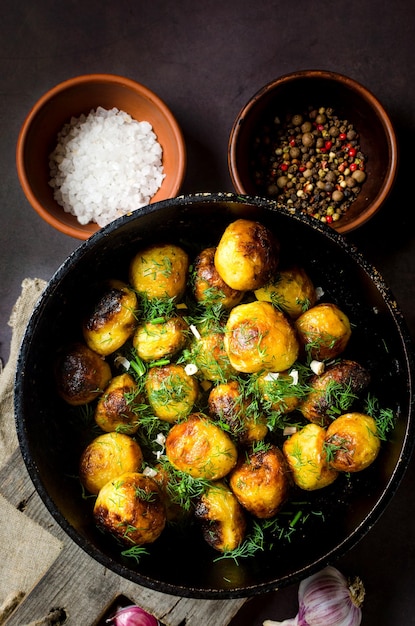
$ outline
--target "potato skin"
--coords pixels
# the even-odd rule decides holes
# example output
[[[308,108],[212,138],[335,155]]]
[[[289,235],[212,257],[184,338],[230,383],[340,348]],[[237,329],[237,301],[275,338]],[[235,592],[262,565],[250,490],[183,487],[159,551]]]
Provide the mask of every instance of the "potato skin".
[[[201,521],[202,532],[205,540],[209,545],[220,552],[223,552],[235,550],[242,542],[245,536],[246,528],[246,518],[243,509],[234,494],[223,481],[217,481],[211,485],[201,497],[196,506],[195,511],[196,518]]]
[[[310,423],[287,439],[283,445],[283,451],[291,470],[294,483],[302,489],[309,491],[320,489],[332,484],[338,475],[337,471],[329,465],[324,447],[326,433],[325,429],[318,425]]]
[[[279,372],[287,369],[296,361],[299,351],[299,346],[294,329],[284,314],[276,310],[271,303],[255,301],[246,304],[242,304],[232,309],[225,327],[225,348],[232,366],[238,371],[246,373],[255,373],[264,370]]]
[[[197,399],[199,394],[199,386],[196,378],[187,374],[183,366],[175,364],[169,364],[165,366],[151,368],[148,373],[145,383],[145,388],[149,402],[155,415],[161,420],[172,423],[184,418],[190,414]]]
[[[184,348],[188,340],[187,334],[188,326],[185,320],[179,316],[175,316],[164,322],[155,324],[150,321],[139,325],[134,334],[132,341],[139,357],[146,362],[172,356]]]
[[[134,403],[132,399],[137,391],[137,386],[133,378],[129,374],[125,373],[120,375],[113,377],[102,395],[99,399],[96,406],[94,416],[95,421],[100,428],[106,432],[118,431],[127,434],[134,434],[138,429],[138,417],[134,409]]]
[[[100,491],[97,497],[94,508],[94,516],[97,526],[104,531],[111,534],[127,546],[151,544],[161,535],[166,523],[166,514],[157,484],[153,479],[138,472],[127,472],[108,482]]]
[[[258,300],[271,302],[277,308],[283,311],[293,319],[297,319],[303,312],[313,306],[317,300],[315,287],[310,278],[303,268],[296,266],[284,269],[280,269],[272,279],[266,285],[255,291],[255,295]]]
[[[242,506],[255,517],[262,519],[268,519],[274,516],[287,499],[291,484],[288,467],[284,456],[280,449],[275,446],[270,446],[265,450],[251,453],[240,458],[237,465],[230,475],[229,480],[231,489]]]
[[[332,303],[322,303],[316,305],[298,317],[295,323],[299,339],[302,345],[309,350],[310,354],[313,359],[326,360],[334,358],[340,355],[345,349],[349,341],[351,334],[351,328],[349,320],[346,314],[340,310],[338,306]]]
[[[235,371],[231,364],[225,348],[224,339],[224,332],[211,330],[207,332],[202,333],[200,339],[194,340],[191,345],[192,359],[200,371],[205,380],[216,382],[226,381]]]
[[[228,474],[237,462],[237,448],[229,436],[202,413],[193,413],[184,421],[174,425],[169,432],[166,439],[166,455],[171,464],[177,469],[189,474],[195,478],[201,478],[211,480],[219,480]]]
[[[230,381],[225,383],[221,383],[215,386],[210,392],[208,400],[209,415],[215,420],[226,424],[229,428],[231,433],[237,440],[241,444],[246,444],[264,439],[268,431],[266,421],[262,416],[250,415],[249,409],[250,399],[243,396],[243,392],[240,384],[236,381]]]
[[[138,443],[130,437],[124,434],[115,432],[110,432],[96,437],[85,449],[82,454],[80,459],[79,470],[80,479],[82,484],[86,490],[93,494],[97,494],[106,483],[116,478],[120,475],[126,472],[135,472],[140,470],[143,461],[143,457],[141,449]]]
[[[88,316],[83,321],[83,332],[84,340],[91,349],[104,356],[111,354],[121,347],[129,338],[132,334],[136,325],[137,296],[133,290],[126,284],[118,280],[110,280],[104,287]]]
[[[195,259],[193,265],[193,293],[197,302],[207,304],[205,305],[221,304],[224,308],[229,309],[239,304],[243,297],[245,292],[233,289],[228,285],[225,282],[217,271],[214,261],[216,249],[214,246],[203,250]]]
[[[258,289],[267,283],[277,268],[279,260],[279,244],[269,229],[259,222],[245,219],[239,219],[227,225],[217,246],[214,259],[215,266],[219,274],[226,284],[235,290],[246,291]]]
[[[58,356],[55,366],[55,378],[58,394],[69,404],[75,406],[87,404],[91,402],[101,395],[111,379],[112,375],[110,367],[106,361],[99,355],[84,344],[76,341],[75,343],[68,347],[63,349]]]
[[[179,246],[167,243],[152,245],[138,252],[131,261],[129,271],[130,282],[136,291],[150,299],[172,299],[179,300],[185,292],[189,266],[189,259],[187,253]]]
[[[293,384],[293,379],[287,370],[283,372],[264,372],[259,375],[256,380],[257,387],[261,394],[264,403],[268,404],[270,409],[281,414],[287,414],[297,409],[300,404],[301,400],[302,387],[298,387]]]
[[[377,434],[377,430],[376,421],[370,416],[357,412],[353,412],[344,414],[336,419],[328,426],[325,439],[326,443],[331,449],[329,462],[331,466],[338,471],[351,472],[359,472],[371,465],[378,455],[380,448],[380,440]]]
[[[346,390],[352,394],[357,394],[363,390],[370,382],[370,375],[368,371],[358,363],[352,360],[342,359],[338,363],[328,366],[323,374],[312,376],[309,382],[310,391],[306,398],[300,404],[299,409],[305,418],[310,421],[324,426],[329,424],[332,420],[330,413],[334,403],[333,395],[330,391],[334,388]]]

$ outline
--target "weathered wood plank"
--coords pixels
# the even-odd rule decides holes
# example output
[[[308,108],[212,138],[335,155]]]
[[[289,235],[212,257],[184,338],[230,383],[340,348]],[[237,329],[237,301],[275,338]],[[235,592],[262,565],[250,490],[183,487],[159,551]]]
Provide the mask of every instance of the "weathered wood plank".
[[[70,626],[93,626],[118,596],[123,595],[157,617],[165,626],[225,626],[244,603],[245,599],[229,600],[196,600],[168,595],[144,588],[121,577],[96,562],[71,540],[50,515],[36,491],[28,474],[18,449],[0,472],[0,491],[7,500],[26,515],[60,540],[63,544],[63,549],[53,564],[35,587],[23,600],[7,621],[7,626],[26,626],[45,625],[49,624],[47,617],[55,611],[55,615],[62,615],[61,622],[55,619],[54,624],[64,623]]]

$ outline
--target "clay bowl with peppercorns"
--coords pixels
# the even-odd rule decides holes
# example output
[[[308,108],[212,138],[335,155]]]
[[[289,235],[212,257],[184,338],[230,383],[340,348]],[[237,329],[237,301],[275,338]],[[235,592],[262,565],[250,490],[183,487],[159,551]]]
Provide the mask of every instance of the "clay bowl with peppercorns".
[[[259,195],[273,200],[294,212],[304,212],[330,225],[337,231],[344,234],[364,224],[382,207],[394,184],[397,172],[398,150],[395,132],[391,121],[383,106],[369,90],[351,78],[334,72],[305,70],[288,74],[271,81],[256,93],[237,115],[230,134],[228,150],[228,165],[234,188],[238,193]]]

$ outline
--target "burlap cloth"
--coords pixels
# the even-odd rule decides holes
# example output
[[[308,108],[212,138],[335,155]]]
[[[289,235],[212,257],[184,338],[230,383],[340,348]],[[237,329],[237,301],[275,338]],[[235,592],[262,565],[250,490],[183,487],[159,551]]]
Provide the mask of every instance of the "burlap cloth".
[[[13,609],[34,586],[49,568],[60,552],[62,545],[58,540],[10,504],[0,492],[0,624],[3,624]],[[36,278],[23,280],[21,294],[11,313],[9,324],[12,329],[12,335],[9,360],[0,373],[0,469],[5,466],[10,455],[16,450],[18,443],[15,427],[13,394],[16,365],[20,344],[28,321],[35,305],[46,285],[45,281]]]

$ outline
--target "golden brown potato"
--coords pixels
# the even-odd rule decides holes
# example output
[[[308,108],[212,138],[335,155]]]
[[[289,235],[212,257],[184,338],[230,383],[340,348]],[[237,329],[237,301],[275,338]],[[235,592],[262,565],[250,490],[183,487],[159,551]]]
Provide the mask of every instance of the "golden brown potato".
[[[295,378],[295,373],[283,372],[264,372],[259,375],[256,380],[257,387],[262,396],[264,402],[268,409],[282,414],[287,414],[297,409],[304,394],[304,389],[303,385],[298,384]]]
[[[225,348],[224,339],[224,333],[218,330],[201,334],[200,339],[193,340],[191,347],[192,360],[200,371],[205,380],[214,382],[227,380],[235,371],[231,364]]]
[[[175,316],[165,321],[159,323],[147,322],[138,326],[133,337],[133,345],[141,359],[147,362],[165,357],[171,357],[185,347],[188,339],[188,326],[185,320],[179,316]]]
[[[143,294],[149,299],[172,299],[179,300],[184,294],[188,275],[189,263],[188,255],[181,247],[171,244],[156,244],[139,251],[131,261],[129,274],[131,284],[138,293]]]
[[[74,406],[86,404],[94,400],[101,395],[112,377],[111,370],[107,362],[99,355],[84,344],[76,342],[59,353],[55,367],[55,377],[58,393],[66,402]]]
[[[136,325],[137,296],[129,286],[118,280],[110,280],[103,288],[92,310],[83,322],[83,335],[88,346],[97,353],[105,356],[114,352],[126,342],[132,334]]]
[[[235,465],[237,460],[237,449],[229,436],[206,416],[201,413],[193,413],[184,421],[174,425],[169,432],[166,439],[166,454],[169,461],[176,469],[189,474],[195,478],[201,478],[211,480],[218,480],[226,476]]]
[[[245,444],[264,439],[268,431],[265,418],[262,416],[254,414],[249,409],[252,399],[244,397],[243,391],[240,385],[237,381],[230,381],[225,383],[221,383],[215,386],[210,392],[208,399],[209,416],[216,421],[219,421],[226,426],[239,443]]]
[[[183,366],[175,364],[169,364],[164,366],[151,368],[148,373],[145,383],[145,387],[149,403],[154,413],[160,419],[172,423],[184,418],[190,414],[198,397],[199,391],[199,386],[197,380],[192,376],[187,374]]]
[[[280,269],[272,279],[265,285],[254,292],[258,300],[271,302],[277,308],[281,310],[294,319],[298,318],[302,313],[310,308],[316,303],[316,290],[310,278],[302,267],[295,266],[285,269]]]
[[[288,496],[290,485],[289,470],[283,453],[275,446],[269,446],[260,451],[250,453],[241,457],[235,469],[231,472],[229,480],[231,489],[242,506],[253,515],[258,518],[267,519],[274,517],[286,500]]]
[[[297,359],[299,347],[295,331],[290,323],[283,313],[275,309],[271,303],[255,301],[250,303],[238,305],[231,310],[225,329],[225,348],[232,366],[238,371],[246,373],[254,373],[264,370],[279,372],[288,369]]]
[[[106,432],[118,431],[127,434],[134,434],[138,429],[138,416],[136,408],[140,402],[137,396],[137,386],[133,378],[129,374],[125,373],[113,378],[98,401],[95,409],[94,418],[99,427]]]
[[[329,424],[336,415],[333,411],[337,411],[337,415],[348,409],[356,397],[370,383],[370,375],[366,369],[355,361],[344,359],[327,367],[323,374],[312,376],[309,382],[310,391],[304,400],[300,403],[299,409],[305,418],[310,421],[324,426]]]
[[[358,472],[368,467],[376,458],[380,449],[380,440],[378,436],[376,422],[371,416],[357,412],[353,412],[342,415],[336,419],[328,426],[325,439],[326,443],[326,449],[331,467],[339,471],[350,472]]]
[[[246,526],[246,520],[244,512],[239,502],[233,493],[224,482],[219,481],[212,484],[201,497],[196,506],[195,515],[202,523],[202,530],[203,536],[206,542],[215,549],[221,552],[225,552],[235,550],[242,542],[245,536]]]
[[[193,279],[193,291],[196,301],[210,305],[220,303],[224,308],[229,309],[239,304],[244,295],[244,291],[234,290],[226,284],[219,274],[215,266],[214,260],[216,248],[210,247],[202,251],[196,258],[193,265],[194,270]]]
[[[305,427],[295,433],[283,443],[283,451],[291,470],[294,483],[302,489],[311,491],[323,488],[333,483],[339,473],[329,465],[324,448],[326,431],[321,427],[316,424],[307,424]]]
[[[81,482],[87,491],[93,494],[97,494],[105,484],[126,472],[136,472],[140,470],[143,461],[143,457],[141,449],[138,443],[130,437],[124,434],[115,432],[110,432],[97,437],[86,447],[81,456],[79,469]]]
[[[167,521],[172,522],[178,522],[185,521],[188,517],[191,511],[186,507],[182,506],[182,503],[176,502],[171,495],[171,484],[177,482],[175,477],[167,470],[165,464],[159,463],[154,467],[154,476],[152,476],[158,485],[165,507]]]
[[[296,328],[301,343],[313,359],[324,360],[335,358],[344,351],[349,341],[351,334],[351,328],[349,320],[345,313],[332,303],[322,303],[316,305],[305,312],[296,320]]]
[[[233,289],[241,291],[255,290],[267,283],[275,272],[279,261],[279,244],[269,229],[259,222],[245,219],[238,219],[227,226],[217,246],[214,259],[215,266],[223,281]]]
[[[93,513],[97,526],[102,530],[111,534],[127,546],[142,545],[152,543],[161,535],[166,523],[166,514],[157,484],[152,478],[137,472],[129,472],[121,475],[107,483],[100,491],[96,500]]]

